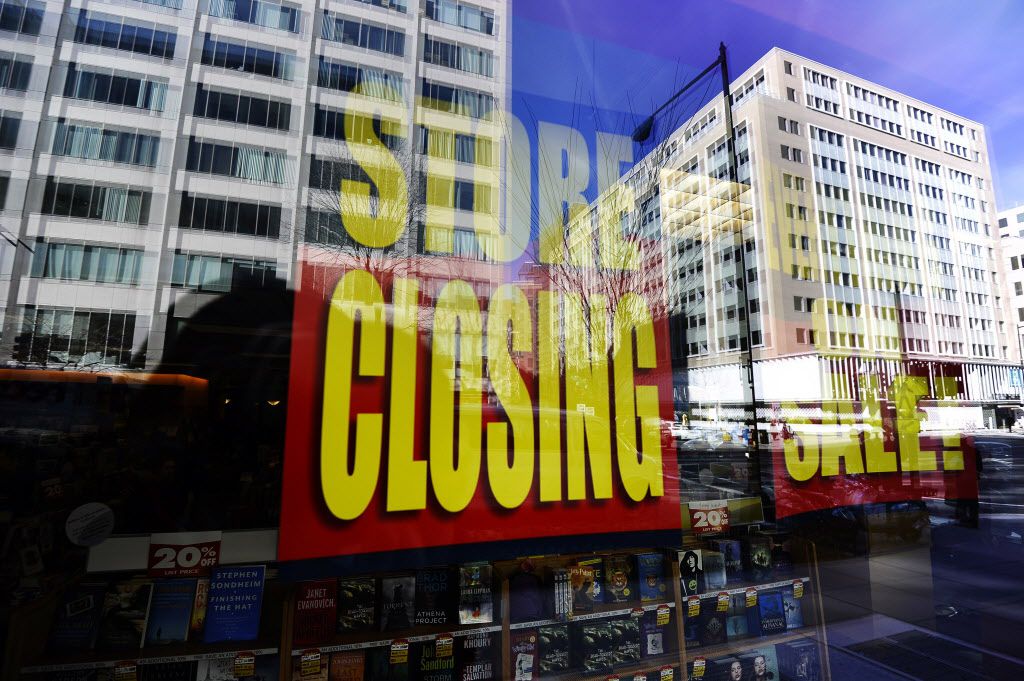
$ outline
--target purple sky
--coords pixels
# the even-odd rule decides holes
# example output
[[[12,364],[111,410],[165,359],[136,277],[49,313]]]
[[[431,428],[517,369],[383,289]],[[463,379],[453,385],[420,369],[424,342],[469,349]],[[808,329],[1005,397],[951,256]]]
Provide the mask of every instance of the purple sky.
[[[641,114],[716,57],[719,40],[729,45],[731,72],[739,74],[775,45],[895,89],[985,124],[987,128],[999,209],[1024,202],[1024,58],[1020,54],[1024,26],[1024,5],[1014,0],[992,0],[981,4],[940,0],[838,2],[818,0],[759,2],[752,0],[513,0],[513,87],[519,91],[597,103],[602,107]]]

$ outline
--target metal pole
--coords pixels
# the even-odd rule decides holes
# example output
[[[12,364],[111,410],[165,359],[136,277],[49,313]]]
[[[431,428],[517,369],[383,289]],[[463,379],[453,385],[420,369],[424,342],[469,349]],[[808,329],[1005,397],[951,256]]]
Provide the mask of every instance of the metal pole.
[[[747,278],[746,241],[742,222],[739,227],[740,233],[740,266],[741,270],[740,283],[743,294],[743,302],[746,315],[746,334],[748,356],[747,379],[753,414],[752,433],[752,448],[755,455],[760,447],[753,361],[753,342],[751,328],[751,312]],[[721,41],[718,62],[721,69],[727,142],[728,170],[730,198],[733,198],[733,190],[737,201],[739,196],[738,186],[738,167],[735,149],[735,133],[733,125],[730,85],[725,44]]]

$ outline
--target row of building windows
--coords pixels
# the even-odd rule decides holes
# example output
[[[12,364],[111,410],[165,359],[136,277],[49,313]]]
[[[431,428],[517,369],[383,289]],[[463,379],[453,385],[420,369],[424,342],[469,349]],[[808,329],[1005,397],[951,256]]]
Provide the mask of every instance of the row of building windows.
[[[77,43],[100,46],[165,59],[173,59],[176,43],[176,34],[173,30],[161,28],[151,23],[140,25],[129,23],[123,18],[79,9],[73,39]]]
[[[17,91],[27,91],[32,67],[32,60],[16,55],[0,53],[0,88]]]
[[[422,154],[426,154],[432,157],[464,163],[486,166],[493,166],[496,161],[494,153],[494,142],[489,139],[438,128],[428,128],[424,126],[417,126],[417,151]]]
[[[426,0],[426,16],[430,19],[446,24],[464,28],[488,35],[494,35],[495,28],[493,12],[453,0]]]
[[[858,178],[876,183],[880,185],[892,187],[903,190],[910,190],[910,181],[903,177],[882,171],[875,170],[858,165],[856,168],[856,174]]]
[[[849,112],[850,119],[864,125],[898,136],[902,136],[902,125],[884,118],[870,114],[851,108]]]
[[[97,220],[108,222],[148,225],[152,193],[145,189],[95,183],[78,180],[60,180],[53,177],[47,177],[41,209],[42,214]]]
[[[236,178],[258,183],[283,184],[288,180],[288,161],[286,153],[282,151],[240,144],[223,143],[200,141],[190,136],[186,165],[186,170]]]
[[[210,90],[200,82],[196,89],[193,114],[198,117],[280,130],[290,130],[291,103],[233,92],[220,92],[216,90]]]
[[[844,148],[844,135],[815,126],[811,126],[810,131],[812,139],[816,139],[821,142],[836,146],[840,148]]]
[[[423,98],[423,105],[428,108],[478,119],[490,119],[494,106],[494,98],[488,94],[422,79],[421,84],[421,94]]]
[[[157,166],[160,146],[160,137],[135,130],[121,130],[110,128],[68,123],[61,118],[55,127],[51,150],[54,155],[150,167]]]
[[[494,74],[494,57],[491,52],[478,48],[451,43],[426,36],[424,40],[423,55],[423,62],[492,78]]]
[[[87,366],[100,365],[128,366],[132,364],[132,351],[137,315],[128,312],[83,310],[70,308],[34,307],[25,307],[15,358],[19,361],[41,363],[53,362],[64,363],[80,363]]]
[[[33,277],[74,281],[86,281],[109,284],[137,285],[140,279],[143,250],[111,246],[105,246],[43,241],[39,239],[34,250],[31,271]]]
[[[390,119],[373,118],[360,114],[354,114],[321,106],[317,104],[314,109],[313,135],[333,140],[363,143],[369,143],[375,137],[391,150],[399,149],[403,142],[402,132],[403,128],[400,122]]]
[[[263,27],[297,33],[300,26],[300,8],[290,5],[266,2],[262,0],[210,0],[208,12],[211,16],[230,19]]]
[[[404,81],[400,74],[372,67],[351,65],[320,56],[318,68],[317,86],[343,92],[350,92],[359,88],[360,93],[367,96],[390,101],[400,101],[404,91]]]
[[[199,230],[265,237],[275,239],[280,237],[282,214],[281,207],[273,204],[257,203],[192,195],[186,192],[181,197],[178,225],[180,227]]]
[[[119,75],[111,70],[91,68],[95,70],[79,70],[75,63],[70,63],[68,69],[63,94],[66,97],[101,103],[142,109],[157,112],[163,111],[166,105],[167,83],[129,75]]]
[[[918,143],[935,148],[937,148],[937,140],[936,136],[914,129],[910,129],[910,139]]]
[[[940,176],[942,167],[937,164],[921,159],[915,157],[914,162],[915,168],[920,171],[937,176]]]
[[[202,292],[227,292],[250,288],[272,288],[285,286],[283,280],[277,278],[276,262],[249,258],[186,253],[178,251],[174,254],[171,275],[171,285]]]
[[[859,86],[848,83],[846,84],[847,94],[864,101],[884,108],[895,112],[899,112],[899,105],[898,101],[894,99]]]
[[[864,155],[877,158],[905,166],[907,165],[907,154],[881,146],[854,139],[854,150]]]
[[[813,165],[821,168],[824,170],[829,170],[843,174],[846,174],[846,161],[837,159],[823,155],[813,154]]]
[[[45,11],[45,4],[32,0],[3,0],[0,4],[0,30],[13,32],[26,35],[39,36]]]
[[[321,31],[321,37],[326,40],[359,47],[397,56],[404,56],[406,36],[403,31],[373,24],[325,11],[323,17]]]
[[[201,63],[234,71],[244,72],[290,81],[294,80],[294,71],[296,58],[294,54],[280,52],[244,42],[231,42],[206,33],[201,56]]]

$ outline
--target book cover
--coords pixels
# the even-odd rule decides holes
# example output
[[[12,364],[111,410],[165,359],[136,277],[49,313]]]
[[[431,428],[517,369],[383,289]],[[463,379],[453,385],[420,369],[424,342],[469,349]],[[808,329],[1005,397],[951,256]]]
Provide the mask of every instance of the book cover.
[[[415,598],[415,615],[414,624],[419,625],[444,625],[453,621],[452,615],[454,596],[454,588],[451,570],[445,568],[420,569],[416,575]]]
[[[458,681],[487,681],[498,678],[497,649],[499,644],[494,633],[481,633],[456,638]]]
[[[204,642],[211,643],[222,641],[245,641],[254,640],[258,637],[265,573],[265,565],[253,565],[249,566],[225,566],[215,567],[211,575],[206,618],[204,630]]]
[[[435,639],[416,643],[412,645],[412,657],[415,674],[413,678],[419,681],[455,681],[455,660],[453,646],[439,650]]]
[[[797,629],[804,626],[802,611],[803,598],[795,598],[793,586],[789,586],[782,589],[783,604],[787,630]]]
[[[195,599],[196,579],[169,579],[157,581],[154,585],[148,625],[146,631],[146,645],[156,646],[187,641],[190,629],[193,603]]]
[[[641,553],[636,556],[638,588],[642,602],[664,602],[668,595],[665,573],[665,561],[662,553]]]
[[[129,579],[113,583],[105,592],[101,619],[99,624],[97,647],[102,650],[123,650],[135,648],[141,648],[148,618],[152,593],[152,583],[146,580]]]
[[[459,624],[470,624],[489,623],[493,622],[492,566],[488,563],[476,563],[460,566],[459,597]]]
[[[598,672],[608,669],[612,666],[614,657],[614,645],[610,622],[606,620],[591,620],[575,624],[574,635],[570,650],[573,666],[586,672]]]
[[[746,681],[749,676],[749,670],[743,667],[743,662],[738,658],[734,656],[725,656],[706,661],[707,663],[704,678],[716,681]]]
[[[138,681],[194,681],[196,677],[198,662],[193,660],[191,661],[177,661],[149,663],[138,666]]]
[[[668,624],[659,625],[657,611],[653,610],[645,612],[640,622],[641,656],[646,658],[662,655],[675,650],[675,634],[673,624],[674,618],[670,617]]]
[[[634,599],[632,580],[633,576],[633,567],[631,557],[627,555],[611,555],[605,557],[603,569],[605,582],[604,587],[604,602],[626,602]]]
[[[715,549],[722,554],[725,568],[727,584],[733,584],[742,583],[744,579],[742,543],[738,540],[728,539],[721,539],[714,542]]]
[[[534,569],[532,565],[524,565],[509,577],[509,598],[510,618],[511,622],[516,623],[541,619],[545,617],[545,596],[543,579]]]
[[[801,639],[794,641],[776,644],[775,648],[779,673],[780,681],[822,681],[821,661],[817,642],[809,639]]]
[[[593,596],[595,603],[600,603],[604,601],[603,558],[599,557],[595,557],[578,561],[578,565],[588,567],[593,570],[593,579],[594,589]]]
[[[534,629],[523,629],[510,632],[510,665],[513,671],[513,681],[532,681],[538,674],[537,664],[538,658],[538,631]]]
[[[727,642],[727,612],[717,610],[715,599],[708,599],[702,603],[699,626],[700,627],[699,636],[701,646],[708,646],[721,644]]]
[[[702,551],[702,564],[704,579],[704,590],[707,592],[719,591],[725,588],[727,583],[727,576],[725,566],[725,562],[723,554],[717,551]]]
[[[63,596],[63,600],[57,611],[55,622],[51,631],[49,642],[49,649],[54,652],[69,652],[91,649],[94,645],[99,623],[103,610],[104,598],[107,588],[106,583],[82,583],[66,590]]]
[[[376,583],[374,578],[355,578],[339,580],[337,595],[338,607],[337,632],[343,633],[373,629],[375,625]]]
[[[699,595],[704,581],[703,575],[701,550],[693,549],[678,552],[681,588],[683,596]]]
[[[382,631],[392,631],[410,628],[413,624],[415,612],[415,577],[411,575],[386,578],[381,580],[381,612],[380,623]]]
[[[366,650],[354,650],[332,653],[330,659],[329,673],[328,675],[329,681],[363,681],[366,668]]]
[[[685,599],[682,604],[683,610],[684,646],[688,651],[700,647],[700,615],[691,616],[688,611],[688,607]]]
[[[783,595],[780,591],[767,591],[758,593],[758,606],[760,625],[760,634],[766,636],[786,632],[786,618]]]
[[[593,611],[594,603],[594,576],[593,569],[588,566],[575,565],[568,568],[568,572],[571,591],[572,604],[571,609],[573,613],[584,613]]]
[[[570,655],[568,625],[563,624],[541,626],[538,630],[538,637],[539,671],[542,676],[567,670],[570,664]]]
[[[308,647],[326,643],[332,639],[335,633],[337,613],[337,582],[334,578],[300,582],[297,589],[293,627],[293,647]]]
[[[745,565],[746,575],[749,580],[756,582],[763,582],[769,580],[772,576],[771,544],[769,537],[751,536],[746,539],[745,548]]]
[[[551,614],[553,618],[563,621],[567,620],[572,611],[572,595],[570,585],[569,573],[567,569],[555,568],[550,571]]]
[[[728,615],[726,622],[726,635],[728,640],[735,640],[743,638],[748,635],[748,619],[746,615]]]
[[[737,657],[740,661],[745,674],[743,678],[752,681],[767,681],[779,678],[779,670],[774,646],[766,646],[745,652]]]
[[[189,636],[191,640],[199,640],[203,633],[205,622],[209,591],[209,578],[200,578],[196,580],[196,589],[191,612]]]
[[[628,616],[609,620],[608,624],[613,643],[613,654],[612,661],[613,665],[627,664],[639,661],[641,656],[640,623],[641,618],[636,616]]]

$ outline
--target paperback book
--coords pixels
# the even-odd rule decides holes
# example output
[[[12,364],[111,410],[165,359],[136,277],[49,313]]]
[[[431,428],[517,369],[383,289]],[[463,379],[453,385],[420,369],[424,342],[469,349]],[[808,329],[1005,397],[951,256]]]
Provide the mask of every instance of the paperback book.
[[[731,539],[721,539],[714,542],[715,549],[722,554],[725,568],[727,584],[733,584],[741,583],[744,581],[743,558],[742,545],[740,541]]]
[[[604,587],[604,601],[610,603],[631,601],[635,598],[632,585],[633,569],[631,557],[627,555],[611,555],[605,557],[603,569],[605,582]]]
[[[458,678],[461,681],[488,681],[499,677],[497,661],[497,652],[499,645],[496,635],[489,633],[473,634],[456,638]]]
[[[455,681],[455,660],[453,646],[439,649],[436,640],[428,640],[412,644],[411,649],[412,668],[415,672],[414,678],[418,681]]]
[[[326,643],[334,637],[337,614],[337,581],[333,578],[299,583],[295,603],[295,613],[293,623],[293,647],[305,647]]]
[[[146,632],[146,645],[158,646],[187,641],[190,629],[193,604],[195,599],[196,579],[170,579],[157,581],[154,585],[150,614]]]
[[[571,608],[572,613],[584,613],[593,611],[594,605],[594,573],[592,568],[588,566],[576,565],[568,568],[569,582],[570,582],[572,603]]]
[[[570,657],[568,625],[562,624],[541,626],[538,630],[539,671],[542,676],[568,670],[570,663]]]
[[[481,624],[493,622],[492,566],[488,563],[476,563],[460,566],[459,599],[459,624]]]
[[[258,636],[266,566],[262,565],[222,566],[214,568],[210,580],[210,588],[204,632],[204,642],[209,643],[224,641],[246,641],[255,640]]]
[[[142,646],[148,618],[152,594],[152,583],[145,580],[129,579],[113,583],[105,593],[101,618],[99,625],[97,648],[106,651],[136,649]]]
[[[65,590],[62,602],[57,611],[56,620],[51,632],[49,643],[50,650],[54,652],[69,652],[91,649],[94,645],[100,618],[103,611],[104,596],[108,586],[104,583],[83,583]]]
[[[370,630],[374,628],[375,622],[376,581],[372,578],[355,578],[339,580],[337,596],[338,606],[337,632],[342,633]]]
[[[727,584],[727,576],[723,554],[717,551],[702,551],[704,582],[704,592],[712,592],[724,589]]]
[[[748,579],[755,582],[766,582],[772,577],[772,562],[771,545],[769,537],[751,536],[746,539],[746,550],[745,567]]]
[[[678,553],[680,576],[680,585],[683,596],[699,595],[704,585],[704,581],[702,565],[702,550],[690,549]]]
[[[447,568],[420,569],[416,575],[415,598],[415,625],[442,625],[449,624],[453,618],[451,617],[454,592],[452,574]]]
[[[786,626],[787,630],[797,629],[804,626],[802,608],[803,598],[795,598],[793,586],[788,586],[782,589],[783,605],[785,613]]]
[[[514,681],[533,681],[537,674],[538,644],[538,631],[534,629],[513,630],[510,635],[510,660]]]
[[[596,557],[578,561],[578,565],[588,567],[593,570],[593,598],[596,603],[604,602],[603,569],[603,558],[599,557]]]
[[[392,631],[410,628],[414,622],[415,598],[415,576],[410,575],[386,578],[381,579],[381,631]]]
[[[715,599],[708,599],[702,603],[700,622],[699,642],[701,646],[710,646],[725,643],[727,639],[727,612],[717,610]]]
[[[664,602],[668,594],[664,568],[665,560],[661,553],[641,553],[636,556],[638,583],[641,602]]]
[[[768,591],[758,593],[758,606],[760,625],[760,634],[766,636],[784,633],[787,628],[783,594],[779,591]]]
[[[204,628],[209,594],[209,578],[200,578],[196,580],[196,589],[191,612],[189,636],[191,640],[198,640],[202,637]]]

